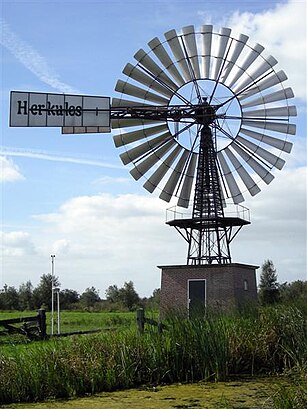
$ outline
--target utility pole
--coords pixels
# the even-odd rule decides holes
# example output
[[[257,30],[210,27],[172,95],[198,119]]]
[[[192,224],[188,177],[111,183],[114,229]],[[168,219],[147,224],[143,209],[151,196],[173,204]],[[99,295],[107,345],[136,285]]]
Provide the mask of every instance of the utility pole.
[[[57,313],[57,333],[60,334],[60,289],[59,287],[55,287],[54,286],[53,291],[56,295]]]
[[[54,261],[55,255],[51,255],[52,265],[52,272],[51,270],[52,278],[52,282],[51,291],[52,289],[51,298],[51,334],[52,336],[54,332]]]

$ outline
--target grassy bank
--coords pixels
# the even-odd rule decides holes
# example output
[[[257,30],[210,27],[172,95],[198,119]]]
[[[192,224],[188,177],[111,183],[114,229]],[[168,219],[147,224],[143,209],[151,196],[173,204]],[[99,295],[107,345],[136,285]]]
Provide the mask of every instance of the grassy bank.
[[[142,337],[132,328],[115,332],[53,340],[16,346],[8,345],[0,351],[0,402],[32,401],[50,398],[62,398],[135,387],[143,384],[152,385],[179,382],[193,382],[201,380],[209,380],[220,381],[228,379],[230,375],[240,374],[257,375],[281,373],[294,368],[306,369],[307,343],[306,319],[298,309],[279,307],[252,311],[247,314],[227,316],[210,315],[203,319],[187,320],[175,318],[167,323],[169,330],[159,334],[153,329],[148,329]]]

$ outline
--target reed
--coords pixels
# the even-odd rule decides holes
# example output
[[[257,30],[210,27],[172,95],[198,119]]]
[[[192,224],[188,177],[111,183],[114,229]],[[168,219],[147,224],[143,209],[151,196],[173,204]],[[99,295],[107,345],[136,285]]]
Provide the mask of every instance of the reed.
[[[292,308],[268,308],[243,314],[233,314],[227,315],[207,313],[205,318],[188,319],[175,315],[167,321],[168,330],[159,335],[156,328],[148,328],[142,336],[133,328],[86,336],[79,336],[32,343],[25,345],[5,345],[0,352],[0,403],[43,400],[49,398],[61,398],[134,387],[144,384],[156,384],[178,382],[192,382],[202,380],[222,381],[235,374],[247,374],[252,375],[278,373],[297,367],[306,367],[307,346],[306,319],[299,310]]]
[[[273,405],[274,409],[305,409],[307,406],[307,382],[306,371],[307,367],[304,368],[300,367],[296,367],[289,373],[289,377],[291,381],[287,386],[278,384],[273,388],[272,393],[272,397]]]

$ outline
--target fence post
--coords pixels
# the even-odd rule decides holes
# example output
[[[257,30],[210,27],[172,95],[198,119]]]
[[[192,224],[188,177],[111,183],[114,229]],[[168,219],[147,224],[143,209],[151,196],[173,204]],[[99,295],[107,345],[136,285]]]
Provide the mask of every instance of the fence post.
[[[137,310],[137,322],[139,333],[142,334],[144,333],[145,318],[145,314],[144,309],[141,309],[141,308]]]
[[[39,309],[37,319],[38,317],[38,323],[40,331],[40,335],[42,339],[45,339],[47,334],[46,331],[46,313],[45,309]]]

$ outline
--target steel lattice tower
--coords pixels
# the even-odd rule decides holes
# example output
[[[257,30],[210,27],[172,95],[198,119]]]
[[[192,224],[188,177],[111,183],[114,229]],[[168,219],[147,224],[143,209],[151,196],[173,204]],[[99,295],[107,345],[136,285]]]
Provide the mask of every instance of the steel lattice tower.
[[[223,204],[222,199],[217,166],[216,155],[212,133],[209,125],[204,125],[200,131],[200,143],[193,208],[192,216],[193,226],[190,227],[190,236],[188,250],[187,264],[210,264],[213,262],[224,263],[231,262],[229,244],[227,240],[227,232],[225,226],[221,226],[219,221],[224,218]]]

